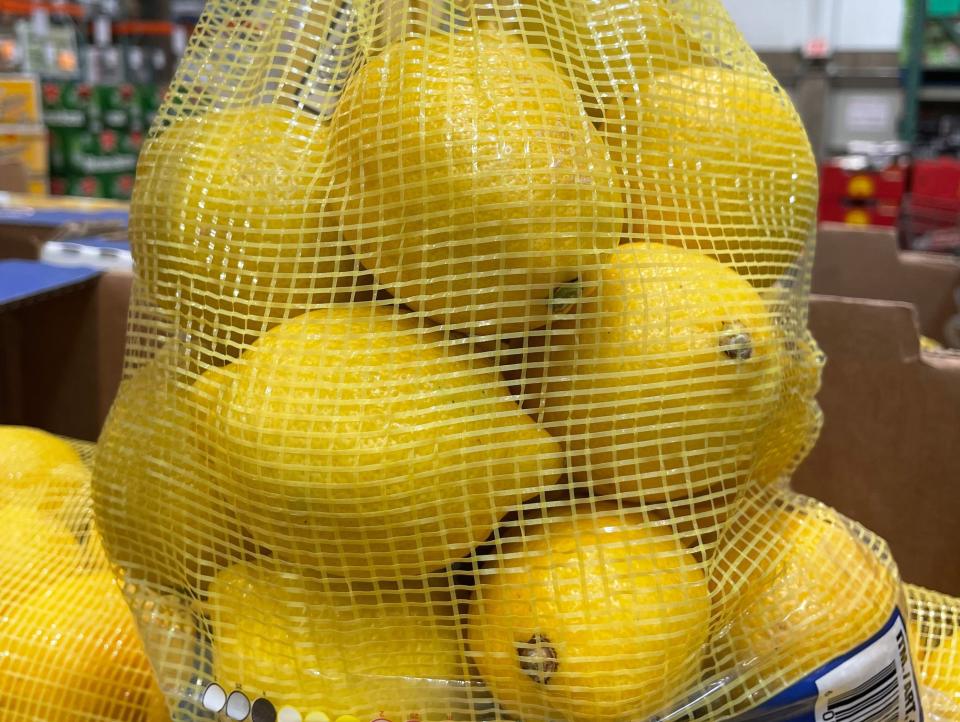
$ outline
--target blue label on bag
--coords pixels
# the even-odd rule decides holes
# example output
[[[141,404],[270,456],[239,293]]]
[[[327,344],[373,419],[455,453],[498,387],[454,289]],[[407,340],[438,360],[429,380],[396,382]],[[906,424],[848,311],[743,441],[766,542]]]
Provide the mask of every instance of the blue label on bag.
[[[923,722],[924,718],[906,630],[900,610],[896,609],[884,627],[869,640],[852,651],[824,665],[755,709],[736,718],[737,722],[763,721],[768,722]]]

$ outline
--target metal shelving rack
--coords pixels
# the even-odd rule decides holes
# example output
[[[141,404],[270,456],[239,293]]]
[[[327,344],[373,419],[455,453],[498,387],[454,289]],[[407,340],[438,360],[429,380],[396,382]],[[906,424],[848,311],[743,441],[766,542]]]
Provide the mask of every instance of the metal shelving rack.
[[[904,109],[901,127],[901,138],[912,143],[917,142],[921,115],[921,106],[926,103],[956,104],[956,112],[951,114],[960,118],[960,3],[956,0],[907,0],[907,16],[902,55],[902,81],[904,92]],[[956,46],[958,59],[955,64],[943,65],[927,65],[925,59],[927,49],[925,45],[926,30],[934,23],[944,39]]]
[[[924,62],[923,44],[927,15],[927,0],[912,0],[908,4],[908,29],[904,70],[904,111],[901,134],[903,140],[913,143],[916,139],[923,78]]]

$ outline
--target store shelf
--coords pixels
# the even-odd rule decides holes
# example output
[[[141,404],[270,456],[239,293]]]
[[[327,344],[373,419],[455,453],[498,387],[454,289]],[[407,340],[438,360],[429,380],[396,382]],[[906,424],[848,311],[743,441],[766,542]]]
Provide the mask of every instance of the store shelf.
[[[960,102],[960,85],[947,85],[939,86],[933,85],[922,87],[917,94],[920,101],[945,102]]]

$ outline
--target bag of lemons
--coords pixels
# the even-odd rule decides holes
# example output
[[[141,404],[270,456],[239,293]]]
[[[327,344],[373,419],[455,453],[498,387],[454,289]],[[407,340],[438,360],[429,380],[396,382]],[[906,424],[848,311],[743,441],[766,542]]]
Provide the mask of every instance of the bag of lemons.
[[[0,426],[0,525],[5,530],[0,542],[0,719],[9,722],[169,722],[168,706],[147,657],[168,662],[182,664],[195,637],[189,612],[176,597],[151,597],[140,594],[131,614],[122,591],[124,580],[115,576],[93,525],[89,467],[93,446],[72,444],[35,428]],[[139,636],[135,614],[145,636]]]
[[[814,400],[823,360],[805,325],[818,179],[811,149],[789,98],[745,44],[717,0],[210,0],[140,159],[131,224],[136,280],[125,381],[100,441],[92,489],[98,527],[109,559],[123,573],[130,604],[171,597],[195,611],[194,654],[153,661],[179,722],[209,719],[347,722],[515,719],[522,722],[675,719],[917,720],[915,679],[897,644],[905,635],[897,573],[882,542],[825,508],[788,491],[788,477],[816,438],[821,419]],[[884,717],[846,714],[878,691]]]

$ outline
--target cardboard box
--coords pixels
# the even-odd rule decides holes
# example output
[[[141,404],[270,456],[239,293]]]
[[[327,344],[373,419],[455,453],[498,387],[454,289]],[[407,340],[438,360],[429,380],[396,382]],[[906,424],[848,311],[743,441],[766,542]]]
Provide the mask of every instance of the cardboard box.
[[[5,74],[0,77],[0,124],[36,124],[42,122],[39,84],[36,76],[27,74],[21,75]]]
[[[128,205],[98,200],[37,198],[6,193],[0,195],[0,264],[6,267],[7,279],[0,287],[0,334],[0,423],[21,423],[41,427],[64,435],[94,440],[114,398],[121,374],[127,312],[132,279],[130,271],[101,272],[72,268],[51,268],[37,262],[45,243],[53,238],[66,239],[98,233],[114,233],[127,227]]]
[[[948,342],[948,326],[960,312],[956,295],[960,285],[960,259],[946,255],[899,250],[894,232],[876,229],[853,229],[828,223],[820,228],[813,270],[812,291],[817,294],[907,302],[916,306],[922,333],[943,343]]]
[[[42,89],[43,109],[46,126],[50,128],[85,128],[97,131],[102,124],[99,98],[94,87],[86,83],[51,81],[44,82]]]
[[[0,157],[13,158],[22,163],[28,174],[27,193],[41,195],[47,194],[49,180],[47,131],[43,126],[33,125],[0,125]]]
[[[810,306],[810,329],[828,358],[818,399],[826,419],[819,442],[794,476],[793,485],[799,491],[821,499],[887,539],[905,580],[960,597],[960,564],[957,560],[960,536],[960,353],[920,353],[916,308],[904,302],[815,295]]]
[[[132,274],[128,271],[97,272],[88,269],[55,267],[35,261],[7,260],[0,264],[0,423],[30,425],[78,439],[96,440],[116,393],[122,374],[127,312],[132,284]]]
[[[26,193],[28,188],[28,178],[26,169],[20,161],[16,158],[0,157],[0,192],[13,193]]]
[[[30,173],[45,175],[48,170],[48,158],[47,131],[43,126],[35,125],[0,125],[0,155],[13,156],[21,160]]]

